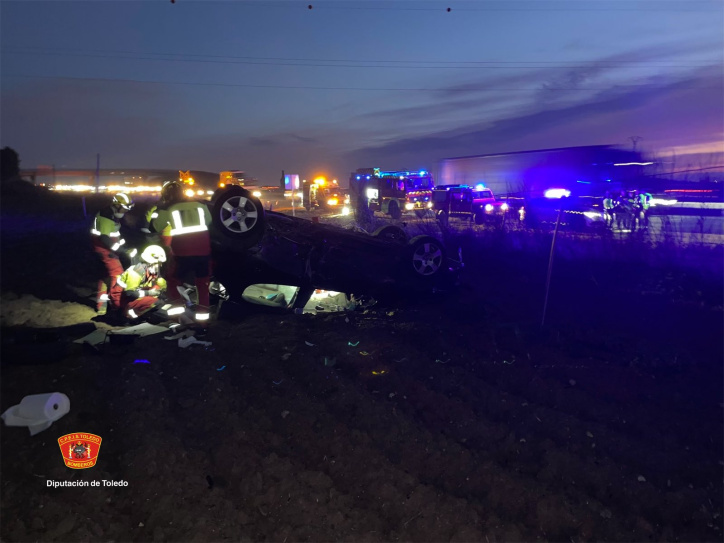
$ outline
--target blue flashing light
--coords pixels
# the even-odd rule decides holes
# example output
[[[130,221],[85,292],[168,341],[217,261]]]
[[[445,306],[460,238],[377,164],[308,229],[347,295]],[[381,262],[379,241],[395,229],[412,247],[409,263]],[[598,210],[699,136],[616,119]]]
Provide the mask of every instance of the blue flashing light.
[[[426,173],[426,171],[425,170],[421,170],[419,173],[420,176],[424,176]]]
[[[611,182],[611,179],[607,179],[606,182]]]
[[[591,182],[579,180],[578,180],[575,182],[582,184],[591,184]]]
[[[482,190],[486,188],[484,184],[482,183],[478,183],[480,184],[475,185],[475,190]]]
[[[549,189],[545,191],[544,196],[546,198],[559,198],[566,197],[570,196],[571,192],[565,189],[555,188],[557,189]]]
[[[356,177],[357,180],[360,180],[361,178],[360,174],[359,176],[358,174]]]

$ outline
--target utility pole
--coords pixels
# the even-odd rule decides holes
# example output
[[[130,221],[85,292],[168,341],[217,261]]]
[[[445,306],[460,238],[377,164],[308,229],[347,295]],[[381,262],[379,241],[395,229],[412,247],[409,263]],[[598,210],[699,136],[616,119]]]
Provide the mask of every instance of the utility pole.
[[[97,161],[95,179],[95,192],[97,193],[99,192],[100,172],[99,174],[100,164],[100,155],[98,152],[97,157]]]
[[[638,136],[632,136],[628,138],[628,139],[632,141],[633,148],[633,152],[636,152],[637,150],[637,143],[643,139],[642,137]]]

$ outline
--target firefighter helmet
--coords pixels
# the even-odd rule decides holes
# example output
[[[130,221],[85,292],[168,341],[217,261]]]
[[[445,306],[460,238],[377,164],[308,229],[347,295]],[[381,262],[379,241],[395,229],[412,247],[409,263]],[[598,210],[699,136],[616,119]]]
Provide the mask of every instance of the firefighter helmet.
[[[126,212],[131,210],[133,207],[135,205],[130,196],[124,193],[118,193],[113,197],[112,204],[115,207],[120,211]]]
[[[166,261],[166,255],[164,250],[161,246],[155,245],[150,245],[142,252],[141,256],[142,260],[149,264],[154,264],[161,263]]]
[[[166,202],[178,202],[182,200],[184,196],[183,190],[183,186],[177,181],[168,181],[163,184],[161,192],[161,199]]]

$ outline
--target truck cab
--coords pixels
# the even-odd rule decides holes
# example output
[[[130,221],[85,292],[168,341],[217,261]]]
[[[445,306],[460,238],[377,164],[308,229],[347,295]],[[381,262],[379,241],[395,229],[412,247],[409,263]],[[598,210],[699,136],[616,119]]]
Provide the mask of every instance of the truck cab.
[[[457,184],[453,185],[442,185],[435,187],[432,193],[433,210],[439,222],[446,226],[450,217],[456,217],[473,221],[477,224],[492,223],[498,223],[502,222],[508,210],[508,204],[495,199],[493,191],[481,184],[474,186]]]
[[[350,181],[350,186],[361,186],[361,193],[367,200],[367,205],[372,212],[379,211],[396,220],[400,219],[403,212],[413,211],[419,215],[432,207],[431,200],[434,183],[431,173],[425,170],[415,171],[384,171],[379,168],[362,168],[351,174]]]

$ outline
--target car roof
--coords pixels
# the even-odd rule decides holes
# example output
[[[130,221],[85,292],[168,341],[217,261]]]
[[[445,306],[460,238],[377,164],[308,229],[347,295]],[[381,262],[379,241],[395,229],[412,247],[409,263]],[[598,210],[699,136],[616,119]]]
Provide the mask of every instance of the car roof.
[[[433,190],[447,190],[453,188],[464,188],[476,191],[487,190],[492,190],[487,187],[481,186],[481,187],[466,185],[468,184],[448,184],[444,185],[436,185]]]

